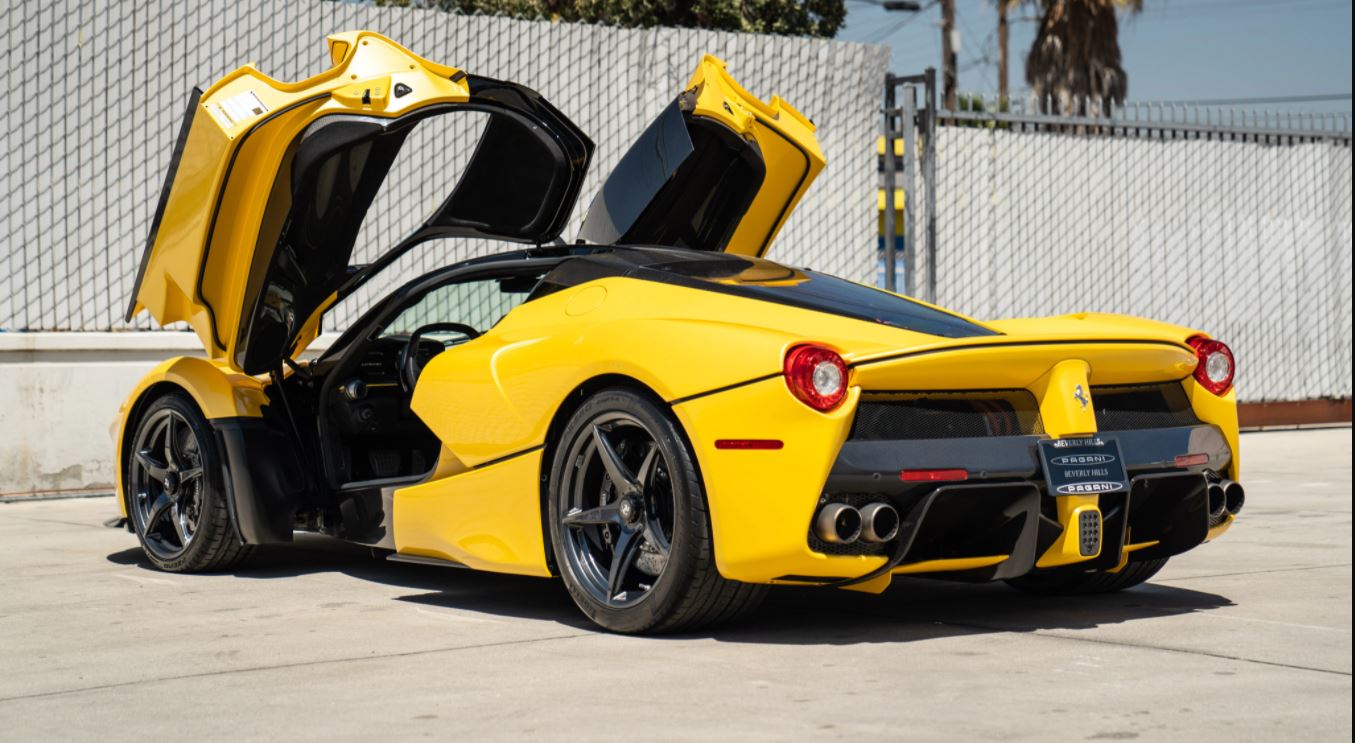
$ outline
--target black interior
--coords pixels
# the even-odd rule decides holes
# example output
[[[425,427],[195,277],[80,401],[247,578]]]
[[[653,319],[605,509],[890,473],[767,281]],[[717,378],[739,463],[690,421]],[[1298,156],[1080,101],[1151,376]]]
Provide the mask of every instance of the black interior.
[[[336,114],[322,117],[307,127],[292,143],[271,187],[239,320],[236,361],[247,375],[273,371],[289,356],[301,328],[332,295],[342,297],[416,245],[434,238],[476,236],[538,244],[557,239],[567,220],[591,157],[592,143],[570,121],[532,90],[510,83],[470,75],[472,102],[433,106],[392,120]],[[460,111],[471,111],[490,115],[470,160],[445,200],[415,232],[368,265],[351,265],[355,239],[375,197],[411,129],[422,119]]]
[[[432,469],[438,455],[439,441],[409,408],[409,396],[399,383],[399,359],[408,339],[402,335],[375,339],[340,370],[331,394],[325,395],[326,404],[321,412],[332,425],[328,449],[334,474],[339,483],[346,483],[421,475]],[[416,355],[425,363],[444,349],[441,342],[430,339],[420,343]],[[358,382],[361,396],[352,400],[346,391]]]
[[[670,105],[637,140],[610,175],[591,206],[580,232],[580,239],[592,243],[667,246],[713,251],[723,250],[760,189],[767,172],[757,143],[743,138],[722,124],[683,113],[679,100]]]
[[[543,267],[523,265],[476,271],[468,279],[453,273],[440,279],[436,276],[421,278],[393,294],[358,320],[322,357],[289,379],[287,393],[299,405],[312,408],[317,422],[316,457],[331,488],[345,488],[361,482],[422,478],[437,464],[441,443],[410,408],[412,389],[402,382],[402,358],[408,348],[413,358],[405,360],[416,374],[438,354],[455,349],[490,329],[500,318],[435,317],[421,318],[421,327],[387,331],[410,309],[436,291],[481,281],[489,290],[527,298],[554,261]]]
[[[367,120],[333,117],[310,128],[293,147],[290,168],[282,167],[269,200],[269,211],[286,208],[288,215],[272,249],[259,251],[254,266],[267,266],[257,297],[243,306],[248,320],[242,324],[239,362],[247,374],[271,370],[285,354],[301,323],[324,301],[346,274],[359,228],[412,124],[390,129]]]

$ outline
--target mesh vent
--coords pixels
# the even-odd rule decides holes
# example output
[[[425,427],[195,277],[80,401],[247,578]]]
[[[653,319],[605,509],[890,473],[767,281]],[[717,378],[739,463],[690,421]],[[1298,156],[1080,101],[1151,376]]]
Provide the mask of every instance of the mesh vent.
[[[1092,387],[1092,393],[1098,430],[1102,432],[1176,427],[1195,425],[1199,422],[1181,385],[1175,382],[1165,384]]]
[[[1079,519],[1080,553],[1084,558],[1096,555],[1100,551],[1101,531],[1101,514],[1093,509],[1080,512]]]
[[[851,434],[853,440],[935,439],[1029,435],[1043,431],[1035,398],[1030,392],[1023,390],[978,392],[936,392],[869,395],[858,407]]]

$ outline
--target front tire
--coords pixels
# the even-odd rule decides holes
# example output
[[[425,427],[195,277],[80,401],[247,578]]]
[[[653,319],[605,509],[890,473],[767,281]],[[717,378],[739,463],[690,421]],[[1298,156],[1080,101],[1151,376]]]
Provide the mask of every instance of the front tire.
[[[1137,586],[1149,580],[1166,565],[1168,558],[1162,558],[1130,563],[1118,572],[1099,571],[1084,573],[1068,573],[1034,574],[1008,580],[1009,585],[1024,592],[1040,595],[1081,595],[1116,592]]]
[[[123,465],[127,512],[147,559],[160,570],[182,573],[230,569],[242,561],[251,549],[239,543],[230,522],[220,455],[209,424],[189,396],[175,391],[156,399],[140,417],[128,446]]]
[[[688,630],[726,622],[753,610],[765,594],[765,587],[725,580],[716,568],[704,489],[693,458],[677,426],[658,405],[634,391],[617,389],[600,392],[585,402],[569,421],[555,449],[548,489],[548,515],[553,554],[568,591],[582,612],[598,625],[615,632],[632,633]]]

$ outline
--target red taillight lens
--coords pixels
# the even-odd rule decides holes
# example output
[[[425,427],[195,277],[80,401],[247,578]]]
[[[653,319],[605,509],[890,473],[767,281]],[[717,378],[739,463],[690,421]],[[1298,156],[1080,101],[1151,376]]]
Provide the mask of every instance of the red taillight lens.
[[[847,367],[840,355],[828,348],[815,345],[800,345],[790,349],[785,358],[783,368],[786,384],[795,397],[816,410],[829,411],[839,406],[845,397],[847,388]]]
[[[1226,394],[1232,386],[1235,374],[1235,363],[1233,354],[1227,345],[1219,341],[1200,336],[1191,337],[1187,342],[1195,351],[1198,362],[1194,372],[1194,377],[1199,384],[1212,393],[1220,396]]]
[[[929,482],[964,481],[968,479],[968,470],[953,468],[951,469],[932,469],[904,470],[900,472],[900,479],[905,482]]]
[[[784,445],[781,440],[771,439],[720,439],[715,441],[715,448],[721,450],[781,450]]]

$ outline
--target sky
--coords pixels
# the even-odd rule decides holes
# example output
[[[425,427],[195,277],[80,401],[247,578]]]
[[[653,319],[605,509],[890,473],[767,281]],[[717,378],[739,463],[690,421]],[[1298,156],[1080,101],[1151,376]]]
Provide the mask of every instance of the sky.
[[[1242,104],[1260,110],[1350,112],[1352,84],[1352,0],[1144,0],[1142,13],[1121,17],[1120,40],[1123,66],[1128,75],[1130,101],[1205,101],[1343,94],[1343,100]],[[941,68],[940,11],[934,0],[924,0],[922,13],[885,12],[877,0],[847,0],[847,20],[837,39],[883,43],[891,46],[891,70],[902,75],[921,71],[929,65]],[[956,0],[957,26],[960,32],[959,85],[960,91],[994,93],[997,89],[996,11],[994,0]],[[1025,89],[1024,60],[1035,34],[1039,8],[1029,1],[1010,12],[1010,85],[1013,93]]]

